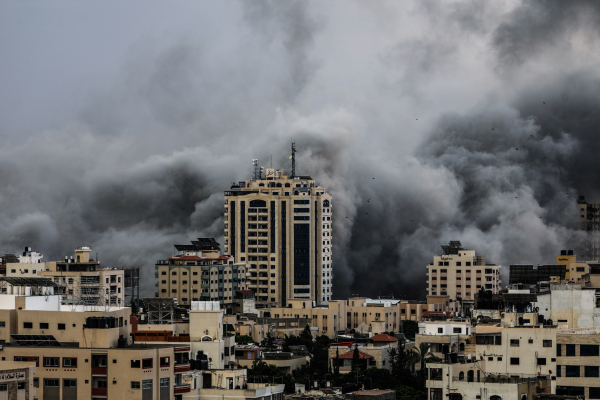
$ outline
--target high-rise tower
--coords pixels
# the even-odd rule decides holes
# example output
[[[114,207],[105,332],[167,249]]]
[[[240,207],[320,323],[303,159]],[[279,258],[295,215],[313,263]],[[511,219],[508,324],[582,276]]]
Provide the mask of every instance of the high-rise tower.
[[[286,176],[283,169],[267,169],[264,177],[255,159],[253,178],[233,185],[225,194],[225,252],[234,256],[236,261],[250,264],[249,289],[255,291],[257,304],[277,306],[286,306],[288,299],[309,299],[319,304],[327,303],[332,297],[332,197],[309,176]]]

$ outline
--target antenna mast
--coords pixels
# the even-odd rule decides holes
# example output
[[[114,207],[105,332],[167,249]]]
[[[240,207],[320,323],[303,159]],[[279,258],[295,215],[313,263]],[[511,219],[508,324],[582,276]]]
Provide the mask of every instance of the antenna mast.
[[[290,155],[291,163],[291,177],[294,178],[295,176],[295,155],[296,151],[295,142],[292,142],[291,149],[291,157]]]

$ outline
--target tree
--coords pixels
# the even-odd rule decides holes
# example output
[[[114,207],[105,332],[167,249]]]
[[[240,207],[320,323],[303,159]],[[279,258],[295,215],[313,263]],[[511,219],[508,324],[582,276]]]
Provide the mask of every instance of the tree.
[[[269,351],[272,351],[274,348],[274,339],[273,335],[269,332],[268,332],[264,339],[261,342],[261,346],[265,348]]]
[[[420,364],[420,370],[418,373],[419,382],[421,387],[425,387],[426,365],[428,363],[441,361],[441,359],[435,356],[430,350],[430,344],[422,342],[418,348],[413,348],[410,358],[410,364],[413,365]]]
[[[340,361],[339,356],[339,348],[336,348],[336,361],[334,367],[334,376],[339,376],[339,365]]]
[[[310,329],[309,325],[307,324],[299,336],[301,339],[308,340],[312,341],[313,338]]]
[[[360,370],[360,355],[357,344],[356,344],[354,349],[352,361],[351,372],[354,373]]]
[[[251,336],[247,335],[236,335],[235,340],[236,344],[248,344],[255,343],[255,342]]]

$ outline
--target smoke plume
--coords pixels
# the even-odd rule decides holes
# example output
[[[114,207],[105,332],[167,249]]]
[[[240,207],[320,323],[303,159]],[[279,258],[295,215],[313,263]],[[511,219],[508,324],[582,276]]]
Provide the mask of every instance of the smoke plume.
[[[29,245],[52,261],[71,254],[75,246],[90,245],[105,266],[143,267],[142,295],[154,295],[154,261],[173,255],[174,246],[206,235],[223,243],[223,193],[231,183],[250,178],[252,158],[259,158],[264,166],[289,169],[288,153],[292,139],[297,143],[297,172],[312,176],[333,195],[334,299],[356,294],[371,296],[393,294],[407,298],[424,299],[425,267],[440,250],[439,243],[454,240],[505,267],[512,263],[551,263],[562,248],[581,250],[585,236],[579,229],[577,195],[599,203],[597,156],[600,145],[596,129],[600,125],[599,26],[600,8],[595,1],[511,1],[487,3],[466,0],[453,2],[374,3],[357,1],[344,3],[258,1],[254,2],[184,3],[180,11],[163,8],[125,11],[120,17],[98,4],[91,19],[87,9],[65,6],[47,11],[48,24],[19,24],[5,15],[29,18],[24,6],[12,5],[1,14],[0,83],[5,89],[0,95],[0,241],[3,253],[17,252]],[[139,21],[157,21],[156,32],[134,22]],[[43,59],[42,67],[26,61],[32,54]],[[74,25],[57,23],[71,17]],[[40,44],[27,41],[39,36]]]

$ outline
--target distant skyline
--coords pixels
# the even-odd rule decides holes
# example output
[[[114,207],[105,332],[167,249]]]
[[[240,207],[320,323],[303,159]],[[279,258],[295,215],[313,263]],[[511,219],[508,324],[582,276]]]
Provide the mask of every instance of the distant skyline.
[[[0,253],[20,252],[25,245],[45,254],[45,260],[64,259],[76,246],[89,245],[106,266],[140,266],[152,272],[155,261],[173,254],[173,244],[213,236],[223,245],[223,193],[232,183],[251,177],[253,157],[289,171],[289,145],[293,137],[297,145],[297,172],[314,178],[334,196],[334,296],[391,294],[408,298],[425,297],[425,266],[438,252],[438,242],[455,240],[504,267],[512,263],[551,263],[562,248],[577,249],[583,233],[579,231],[576,198],[584,194],[589,202],[600,202],[597,156],[600,145],[597,130],[600,125],[600,2],[591,1],[285,1],[181,1],[174,5],[156,1],[106,2],[3,1],[0,8]],[[141,285],[144,296],[154,293],[154,275],[149,273]]]

